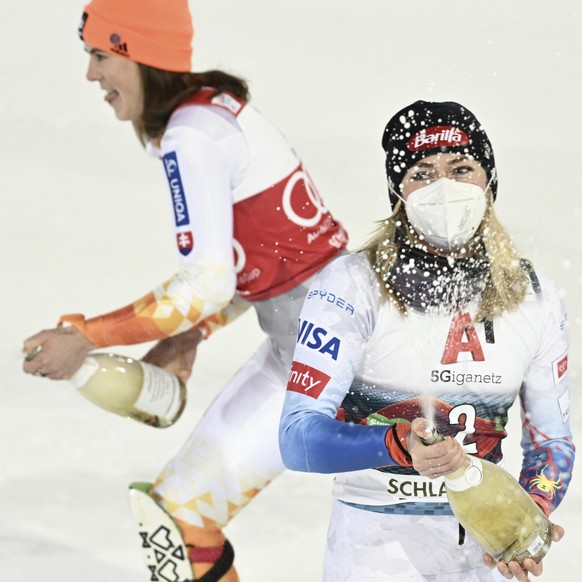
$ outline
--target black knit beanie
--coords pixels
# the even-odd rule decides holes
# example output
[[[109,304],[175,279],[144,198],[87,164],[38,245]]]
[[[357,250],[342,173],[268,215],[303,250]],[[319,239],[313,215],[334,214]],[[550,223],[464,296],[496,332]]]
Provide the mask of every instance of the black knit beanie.
[[[383,134],[382,145],[386,155],[386,170],[390,189],[388,194],[393,208],[399,198],[393,192],[399,192],[399,186],[407,170],[421,159],[439,153],[460,153],[465,154],[479,162],[486,172],[494,200],[497,193],[497,178],[492,147],[485,131],[471,111],[456,102],[435,102],[417,101],[395,114],[388,123]]]

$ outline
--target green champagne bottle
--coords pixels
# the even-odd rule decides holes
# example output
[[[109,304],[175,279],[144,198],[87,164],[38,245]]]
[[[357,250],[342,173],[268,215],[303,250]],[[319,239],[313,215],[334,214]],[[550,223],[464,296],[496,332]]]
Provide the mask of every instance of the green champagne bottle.
[[[540,508],[512,475],[501,467],[489,461],[465,454],[464,466],[443,477],[450,506],[459,523],[466,529],[485,551],[497,561],[508,562],[514,560],[522,564],[527,557],[539,562],[547,553],[551,545],[551,523]],[[432,435],[422,441],[427,445],[434,444],[444,438],[433,429]]]

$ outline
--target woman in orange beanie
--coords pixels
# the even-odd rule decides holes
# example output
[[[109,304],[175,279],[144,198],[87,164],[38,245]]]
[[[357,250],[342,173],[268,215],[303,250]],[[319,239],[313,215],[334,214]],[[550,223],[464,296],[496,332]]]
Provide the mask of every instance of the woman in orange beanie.
[[[267,336],[265,343],[218,395],[177,456],[172,459],[151,487],[133,487],[132,493],[152,579],[236,581],[232,548],[221,531],[231,518],[284,469],[277,443],[277,429],[295,340],[298,315],[312,277],[345,248],[348,235],[328,211],[297,156],[280,134],[250,105],[246,82],[222,71],[190,73],[193,31],[187,0],[93,0],[85,7],[79,30],[89,56],[87,79],[98,83],[118,119],[131,121],[147,152],[161,161],[168,180],[179,269],[174,276],[134,303],[113,312],[90,318],[77,314],[63,316],[58,328],[39,332],[24,341],[24,352],[39,355],[25,359],[24,372],[56,379],[69,378],[80,367],[89,350],[159,340],[143,359],[176,374],[185,381],[190,377],[198,343],[252,305]],[[170,537],[168,546],[156,545],[155,534],[162,528]]]

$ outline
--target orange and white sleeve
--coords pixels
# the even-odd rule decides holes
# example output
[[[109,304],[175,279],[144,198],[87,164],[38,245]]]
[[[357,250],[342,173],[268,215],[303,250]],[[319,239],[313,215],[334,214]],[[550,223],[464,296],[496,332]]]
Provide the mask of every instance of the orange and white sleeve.
[[[252,304],[246,301],[236,294],[232,300],[224,309],[204,319],[196,326],[202,333],[205,338],[208,338],[212,333],[229,324],[245,312]]]
[[[234,293],[235,278],[233,273],[226,273],[223,265],[207,266],[193,281],[189,275],[180,273],[132,304],[107,314],[87,319],[82,314],[62,315],[60,322],[74,325],[98,347],[133,344],[161,339],[181,333],[199,325],[206,336],[216,328],[227,324],[230,318],[229,305]]]
[[[236,279],[233,251],[233,217],[231,181],[233,159],[239,154],[244,161],[247,151],[247,147],[238,130],[226,121],[206,115],[206,129],[182,123],[170,126],[162,140],[162,148],[157,154],[161,159],[167,178],[174,217],[174,232],[181,269],[174,276],[137,301],[116,311],[88,319],[79,314],[61,316],[61,322],[74,325],[98,347],[134,344],[160,339],[181,333],[199,325],[205,335],[228,322],[232,315],[228,307],[236,293]],[[211,130],[218,121],[227,126],[219,128],[225,136],[216,137]],[[234,149],[225,151],[224,140]]]

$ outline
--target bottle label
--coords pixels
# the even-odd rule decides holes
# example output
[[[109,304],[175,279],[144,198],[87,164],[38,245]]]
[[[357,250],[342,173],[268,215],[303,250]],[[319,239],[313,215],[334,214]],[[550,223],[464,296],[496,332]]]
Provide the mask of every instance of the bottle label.
[[[172,420],[179,411],[181,406],[181,391],[179,379],[174,375],[156,366],[141,361],[140,363],[143,369],[144,376],[142,389],[138,399],[134,405],[137,410],[146,413]]]
[[[80,368],[69,378],[69,381],[75,389],[79,389],[84,386],[99,369],[100,365],[96,358],[89,356],[87,356]]]
[[[477,458],[472,456],[470,458],[470,465],[466,468],[464,473],[460,477],[454,478],[445,477],[445,483],[448,489],[452,491],[462,491],[478,485],[483,481],[483,469],[481,461]]]
[[[540,550],[543,546],[544,544],[544,540],[538,535],[536,535],[534,539],[527,549],[528,552],[531,556],[535,556]]]

